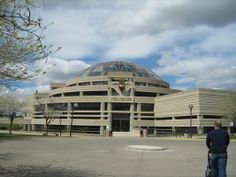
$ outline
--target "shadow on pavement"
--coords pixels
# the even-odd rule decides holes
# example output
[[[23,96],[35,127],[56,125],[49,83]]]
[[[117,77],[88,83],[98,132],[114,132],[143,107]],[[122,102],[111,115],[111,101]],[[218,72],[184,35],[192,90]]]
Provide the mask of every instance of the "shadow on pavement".
[[[63,167],[52,167],[51,165],[45,166],[31,166],[21,165],[14,167],[4,167],[0,165],[0,176],[3,177],[112,177],[112,176],[99,173],[91,172],[87,171],[77,170],[69,168]]]

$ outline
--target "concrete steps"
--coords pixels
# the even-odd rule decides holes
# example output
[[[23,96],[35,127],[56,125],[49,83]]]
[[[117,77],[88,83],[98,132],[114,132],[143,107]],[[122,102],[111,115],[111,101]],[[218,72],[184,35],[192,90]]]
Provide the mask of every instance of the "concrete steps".
[[[137,132],[113,132],[113,136],[116,137],[139,137],[139,133]]]

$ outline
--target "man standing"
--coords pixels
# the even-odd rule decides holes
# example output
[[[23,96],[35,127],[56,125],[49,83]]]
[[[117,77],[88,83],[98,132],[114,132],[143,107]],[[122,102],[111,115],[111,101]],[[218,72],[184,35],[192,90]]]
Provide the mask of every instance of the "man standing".
[[[229,144],[230,140],[230,138],[228,132],[221,128],[222,125],[220,121],[215,121],[214,124],[214,130],[210,131],[207,136],[206,143],[207,147],[208,147],[211,154],[210,157],[211,157],[212,167],[212,177],[226,177],[226,173],[227,155],[227,148]]]

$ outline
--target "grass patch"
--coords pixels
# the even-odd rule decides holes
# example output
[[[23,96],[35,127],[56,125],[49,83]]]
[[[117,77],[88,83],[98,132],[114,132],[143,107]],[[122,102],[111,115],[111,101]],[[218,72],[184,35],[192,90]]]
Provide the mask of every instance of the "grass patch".
[[[235,139],[234,140],[236,139],[236,135],[232,136],[231,135],[231,139]]]
[[[14,124],[13,123],[12,130],[22,130],[23,128],[23,126],[22,125]],[[9,124],[0,124],[0,130],[9,130]]]
[[[49,135],[45,136],[44,134],[42,135],[37,135],[33,134],[35,135],[29,134],[14,134],[14,132],[11,136],[9,133],[1,133],[0,131],[0,141],[5,140],[18,140],[30,138],[39,137],[43,137],[48,138],[46,137],[50,138],[55,137],[59,137],[58,135],[54,135],[53,133],[53,135]]]
[[[17,139],[28,138],[38,136],[36,135],[29,135],[15,134],[9,135],[11,134],[5,133],[0,133],[0,140],[13,139]]]

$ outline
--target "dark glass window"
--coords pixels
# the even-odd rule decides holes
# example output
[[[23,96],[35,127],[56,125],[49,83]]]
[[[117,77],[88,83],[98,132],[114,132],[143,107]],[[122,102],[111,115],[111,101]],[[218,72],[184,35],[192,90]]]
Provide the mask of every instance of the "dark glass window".
[[[85,96],[103,96],[106,95],[104,96],[108,95],[107,91],[84,91],[83,94]]]
[[[67,103],[50,103],[52,104],[48,104],[48,108],[50,109],[62,111],[66,111],[68,108],[68,107]]]
[[[90,85],[90,82],[83,82],[78,84],[80,86],[85,86]]]
[[[76,107],[74,107],[74,110],[100,110],[100,103],[96,103],[92,102],[93,103],[78,103]]]
[[[157,95],[157,93],[145,92],[135,92],[135,96],[139,96],[143,97],[141,96],[146,97],[156,97]]]
[[[56,94],[52,96],[54,97],[61,97],[62,96],[61,92],[60,94]]]
[[[153,111],[154,109],[154,104],[144,103],[142,103],[141,106],[141,111],[145,111],[143,112],[148,111]]]
[[[130,109],[130,104],[128,103],[112,103],[112,110],[127,111],[131,110]]]
[[[95,81],[94,80],[93,85],[108,85],[108,82],[106,81]]]
[[[146,86],[146,83],[144,82],[135,82],[135,85],[138,86]]]
[[[65,95],[63,96],[80,96],[80,92],[67,92],[63,94]]]

